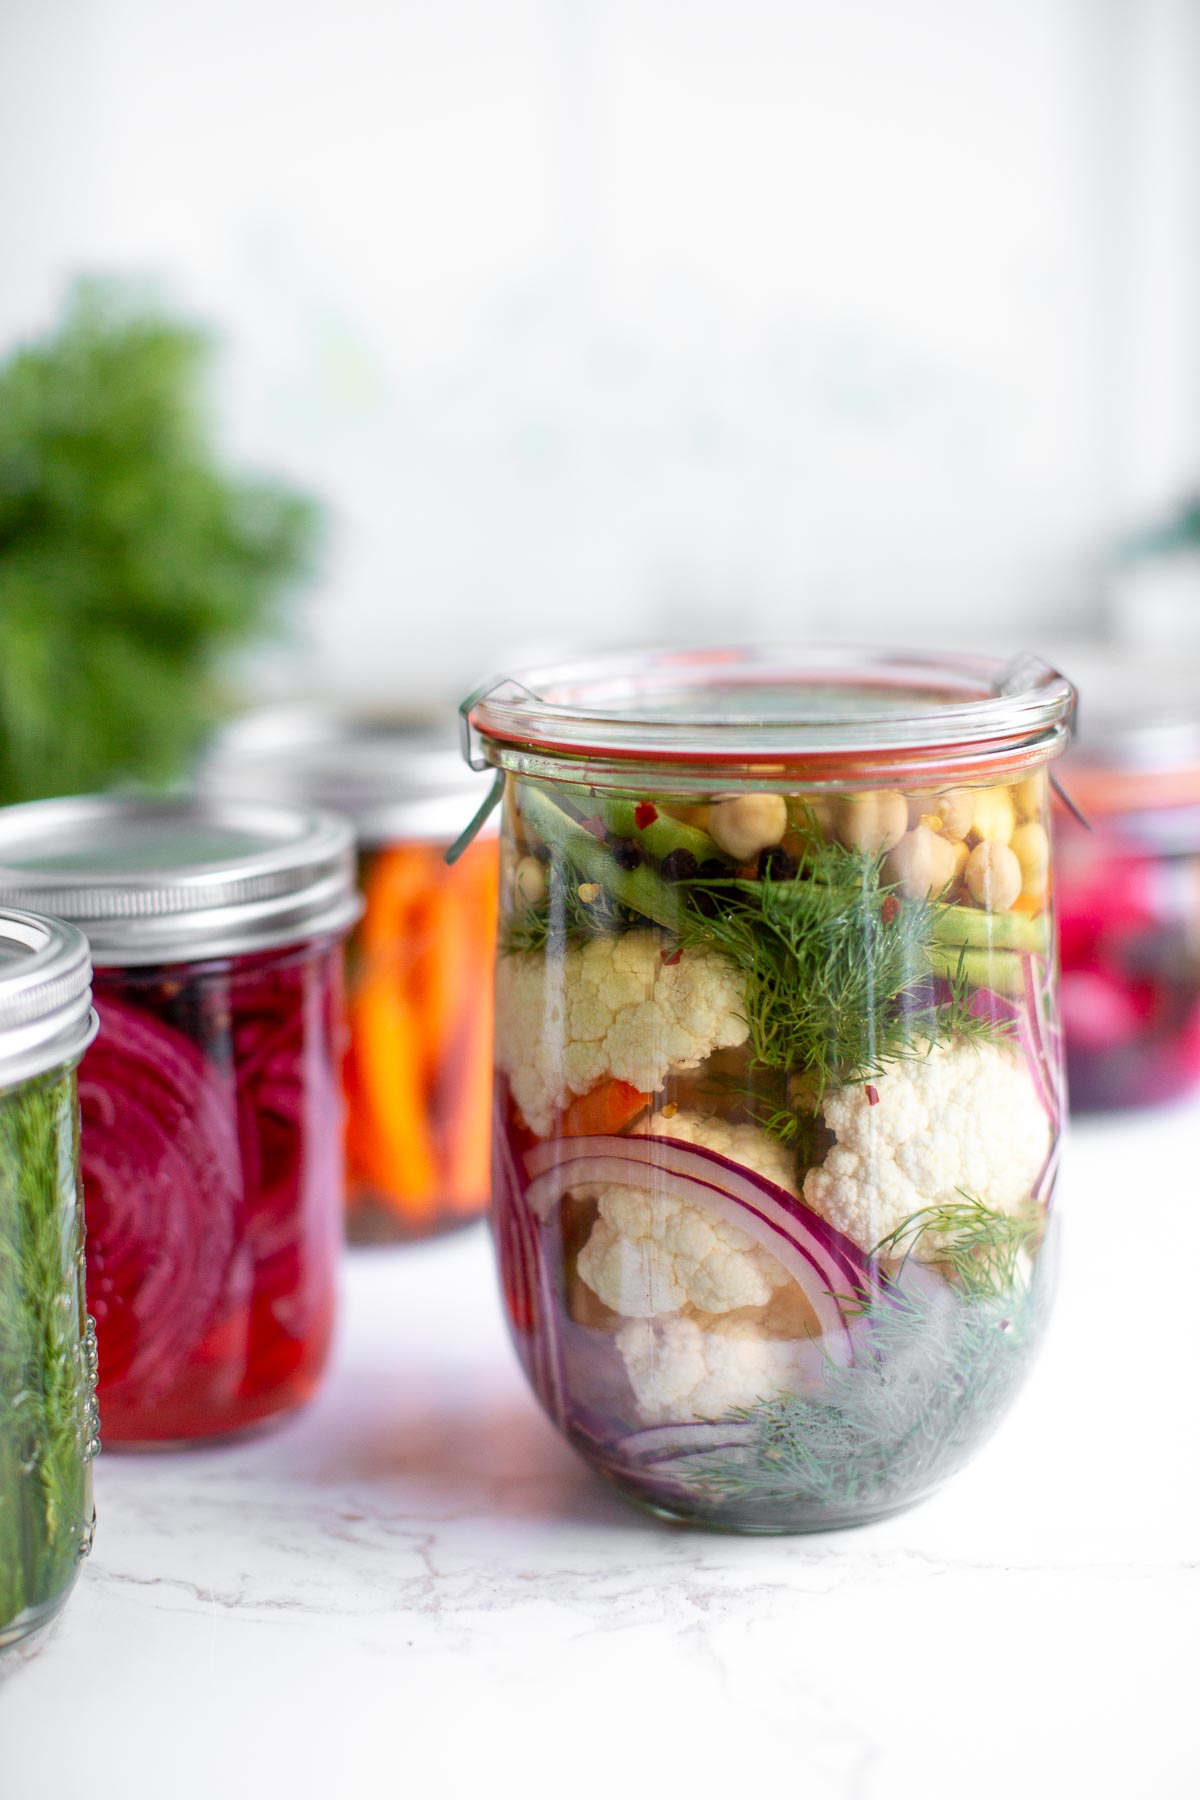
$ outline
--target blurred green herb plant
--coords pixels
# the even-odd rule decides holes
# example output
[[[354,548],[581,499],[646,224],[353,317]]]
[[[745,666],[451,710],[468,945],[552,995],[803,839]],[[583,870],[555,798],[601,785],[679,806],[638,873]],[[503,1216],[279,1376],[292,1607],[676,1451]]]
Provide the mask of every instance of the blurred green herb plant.
[[[75,288],[57,333],[14,352],[0,368],[0,803],[100,789],[120,781],[167,783],[178,776],[220,710],[222,670],[229,653],[275,626],[283,594],[311,569],[319,523],[311,501],[281,486],[243,479],[223,467],[203,402],[212,346],[205,333],[167,317],[122,286],[88,281]]]

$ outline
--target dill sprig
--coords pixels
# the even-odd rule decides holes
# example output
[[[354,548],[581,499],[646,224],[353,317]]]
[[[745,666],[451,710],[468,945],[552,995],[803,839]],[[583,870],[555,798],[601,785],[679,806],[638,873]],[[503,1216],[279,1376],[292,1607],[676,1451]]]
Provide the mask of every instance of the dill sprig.
[[[589,902],[579,898],[580,875],[562,857],[554,855],[546,866],[547,894],[543,901],[515,912],[505,925],[501,948],[503,954],[536,953],[552,948],[578,947],[598,936],[619,934],[646,922],[615,900],[606,888],[600,885],[595,899]]]
[[[807,879],[721,882],[722,901],[707,912],[688,911],[680,927],[683,941],[719,949],[743,975],[751,1061],[762,1066],[790,1070],[810,1077],[817,1103],[828,1087],[869,1081],[900,1057],[926,1054],[932,1040],[952,1034],[976,1039],[997,1034],[1004,1026],[974,1014],[961,956],[940,1002],[930,997],[937,902],[901,899],[882,876],[882,860],[823,841],[808,852]]]
[[[1003,1414],[1027,1368],[1045,1320],[1049,1282],[1039,1263],[1026,1266],[1022,1256],[1036,1233],[1030,1219],[1011,1220],[966,1197],[962,1204],[917,1213],[886,1241],[908,1251],[927,1229],[951,1237],[938,1254],[952,1269],[953,1279],[906,1283],[901,1275],[887,1297],[863,1312],[862,1345],[851,1367],[829,1364],[822,1390],[816,1395],[786,1395],[731,1413],[731,1421],[752,1427],[753,1439],[733,1452],[693,1454],[669,1479],[716,1508],[716,1520],[763,1529],[849,1520],[918,1498],[962,1464]]]
[[[84,1315],[81,1198],[76,1180],[78,1119],[72,1077],[57,1074],[0,1094],[0,1641],[14,1621],[53,1602],[68,1585],[91,1535],[90,1458],[95,1448],[94,1347]]]
[[[987,1299],[1014,1289],[1020,1284],[1027,1257],[1035,1249],[1046,1225],[1041,1208],[1032,1203],[1011,1216],[996,1211],[963,1191],[960,1200],[926,1207],[913,1214],[876,1246],[873,1257],[906,1262],[926,1234],[932,1234],[937,1261],[950,1271],[959,1290],[969,1297]]]

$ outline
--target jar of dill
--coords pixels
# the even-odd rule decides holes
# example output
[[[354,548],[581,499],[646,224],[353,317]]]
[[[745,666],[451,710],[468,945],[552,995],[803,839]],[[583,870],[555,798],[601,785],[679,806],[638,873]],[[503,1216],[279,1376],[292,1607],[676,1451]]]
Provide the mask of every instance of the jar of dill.
[[[0,911],[0,1647],[30,1634],[54,1614],[68,1595],[92,1539],[91,1461],[98,1447],[95,1338],[84,1300],[83,1216],[79,1174],[79,1124],[76,1065],[97,1030],[91,1003],[91,966],[86,939],[72,925],[8,909]]]
[[[629,1498],[670,1517],[746,1532],[816,1530],[876,1519],[930,1494],[991,1431],[1024,1377],[1048,1311],[1055,1231],[1053,1197],[1063,1099],[1050,862],[1048,763],[1066,747],[1075,698],[1070,683],[1038,660],[709,650],[534,671],[490,685],[464,704],[470,760],[493,768],[503,804],[492,1215],[510,1329],[532,1387],[566,1438]]]

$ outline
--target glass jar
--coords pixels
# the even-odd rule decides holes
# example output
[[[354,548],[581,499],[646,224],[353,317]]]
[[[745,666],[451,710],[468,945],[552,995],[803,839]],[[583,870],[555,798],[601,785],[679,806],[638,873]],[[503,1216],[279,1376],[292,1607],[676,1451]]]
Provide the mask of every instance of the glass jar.
[[[496,1034],[494,1224],[510,1330],[537,1396],[568,1440],[627,1496],[667,1516],[746,1532],[818,1529],[878,1518],[931,1492],[991,1430],[1024,1376],[1047,1314],[1055,1237],[1052,1201],[1062,1107],[1046,763],[1065,746],[1074,691],[1042,663],[810,653],[701,652],[533,672],[483,691],[465,706],[473,758],[503,772],[505,787]]]
[[[76,1064],[95,1034],[86,939],[70,925],[7,909],[0,912],[0,1647],[30,1634],[53,1615],[69,1595],[93,1534],[91,1463],[97,1448],[95,1333],[85,1311],[83,1212],[80,1191]]]
[[[493,935],[497,882],[495,826],[489,827],[452,868],[444,856],[479,804],[479,777],[464,767],[449,721],[425,715],[298,707],[248,715],[225,729],[198,776],[204,791],[326,806],[351,818],[359,846],[358,882],[366,898],[366,911],[349,944],[347,971],[348,1045],[345,1065],[348,1234],[356,1242],[386,1243],[423,1238],[481,1217],[488,1203],[492,1035]]]
[[[74,919],[91,940],[100,1035],[84,1059],[79,1076],[89,1293],[98,1333],[101,1401],[109,1444],[146,1445],[223,1437],[299,1406],[315,1390],[330,1346],[342,1202],[340,1059],[342,937],[357,915],[350,827],[333,816],[274,808],[114,798],[36,802],[0,814],[0,893]]]
[[[1200,1089],[1200,715],[1195,700],[1164,706],[1159,676],[1142,681],[1140,698],[1132,706],[1128,668],[1123,666],[1118,690],[1099,686],[1094,706],[1091,686],[1084,733],[1065,770],[1065,784],[1087,823],[1064,818],[1059,859],[1063,1018],[1071,1109],[1083,1114],[1172,1101]]]

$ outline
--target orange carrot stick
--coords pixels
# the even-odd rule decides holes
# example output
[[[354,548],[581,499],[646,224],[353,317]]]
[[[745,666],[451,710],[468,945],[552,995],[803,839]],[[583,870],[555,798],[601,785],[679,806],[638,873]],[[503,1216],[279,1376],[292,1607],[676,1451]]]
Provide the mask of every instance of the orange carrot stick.
[[[639,1091],[627,1082],[611,1079],[572,1100],[562,1114],[558,1129],[560,1136],[609,1135],[619,1131],[631,1122],[649,1103],[651,1096]]]
[[[408,1001],[391,981],[376,976],[362,984],[351,1004],[350,1016],[358,1081],[359,1114],[354,1141],[372,1186],[383,1197],[415,1216],[431,1212],[436,1196],[436,1168],[417,1051],[419,1027]]]

